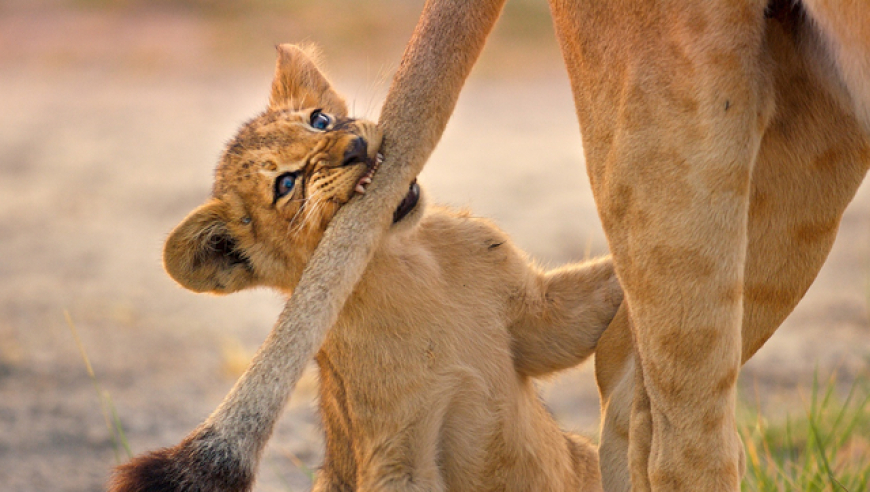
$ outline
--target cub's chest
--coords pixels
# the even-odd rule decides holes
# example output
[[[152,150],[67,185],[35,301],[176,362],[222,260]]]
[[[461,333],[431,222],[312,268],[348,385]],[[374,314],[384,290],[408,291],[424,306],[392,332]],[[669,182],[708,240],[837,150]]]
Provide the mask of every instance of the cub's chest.
[[[408,418],[402,412],[409,407],[425,407],[438,391],[434,389],[444,384],[438,367],[445,362],[438,357],[444,355],[443,348],[435,341],[421,337],[403,340],[393,334],[379,336],[334,330],[329,336],[316,358],[320,371],[321,407],[338,409],[342,420],[347,420],[348,425],[367,427],[376,423]]]
[[[398,371],[416,374],[431,368],[437,360],[448,356],[450,349],[445,344],[448,340],[440,330],[433,330],[429,323],[421,322],[404,321],[398,324],[372,324],[363,326],[338,324],[329,332],[318,357],[328,360],[335,372],[346,378],[357,378],[372,375],[377,378],[387,373]]]

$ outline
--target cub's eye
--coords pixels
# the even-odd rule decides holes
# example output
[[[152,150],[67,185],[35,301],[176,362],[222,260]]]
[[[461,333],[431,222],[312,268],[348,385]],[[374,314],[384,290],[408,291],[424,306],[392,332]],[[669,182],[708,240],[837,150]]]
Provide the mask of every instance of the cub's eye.
[[[295,185],[295,182],[298,176],[298,172],[292,172],[288,173],[285,173],[279,176],[275,182],[275,199],[276,201],[281,198],[292,192]]]
[[[311,113],[309,122],[312,127],[318,130],[323,130],[327,129],[331,122],[331,118],[322,112],[318,109]]]

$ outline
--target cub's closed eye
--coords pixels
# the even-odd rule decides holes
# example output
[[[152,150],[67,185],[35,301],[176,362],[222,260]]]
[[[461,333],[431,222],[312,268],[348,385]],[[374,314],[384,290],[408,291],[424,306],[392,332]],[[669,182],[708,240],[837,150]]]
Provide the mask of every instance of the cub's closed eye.
[[[312,128],[319,130],[326,130],[332,122],[331,118],[318,109],[313,111],[310,116],[310,120],[309,121]]]
[[[280,175],[275,182],[275,199],[276,201],[292,192],[295,185],[296,180],[298,176],[298,172],[290,172]]]

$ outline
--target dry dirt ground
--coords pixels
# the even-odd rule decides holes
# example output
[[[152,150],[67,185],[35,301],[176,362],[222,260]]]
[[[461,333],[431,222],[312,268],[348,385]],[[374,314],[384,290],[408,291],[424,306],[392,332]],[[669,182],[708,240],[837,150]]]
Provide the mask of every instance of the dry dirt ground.
[[[100,403],[63,314],[66,309],[76,324],[100,384],[111,396],[135,453],[176,443],[219,403],[280,312],[283,300],[264,290],[219,298],[189,293],[176,286],[161,270],[161,245],[168,231],[209,193],[212,168],[223,144],[240,123],[264,107],[272,69],[274,42],[319,39],[310,31],[280,31],[278,40],[250,35],[251,57],[227,54],[224,24],[189,12],[179,14],[49,9],[31,10],[23,2],[15,8],[0,7],[0,347],[0,489],[12,491],[100,490],[116,460]],[[512,51],[503,43],[490,48],[515,57],[486,59],[470,82],[442,142],[421,178],[434,200],[464,207],[494,219],[540,262],[553,265],[607,252],[585,176],[579,134],[568,86],[553,45],[544,43],[533,53]],[[742,373],[742,388],[770,414],[802,410],[799,387],[808,388],[816,368],[823,377],[835,373],[845,382],[866,369],[870,358],[870,182],[861,189],[844,218],[838,241],[824,270],[802,304]],[[313,400],[316,378],[310,373],[295,392],[267,453],[256,490],[307,490],[308,480],[294,459],[315,467],[321,454],[321,438]],[[375,56],[331,46],[326,53],[337,82],[359,113],[374,118],[411,24],[409,19]],[[594,435],[599,411],[590,364],[541,385],[541,392],[564,427]],[[512,68],[530,57],[538,64],[520,71]]]

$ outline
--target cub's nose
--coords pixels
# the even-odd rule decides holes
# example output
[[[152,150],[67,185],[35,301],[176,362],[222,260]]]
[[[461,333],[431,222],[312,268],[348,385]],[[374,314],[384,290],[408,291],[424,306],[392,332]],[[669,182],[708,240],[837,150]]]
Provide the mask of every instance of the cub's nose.
[[[358,137],[352,141],[345,152],[342,164],[342,166],[366,161],[368,156],[367,145],[366,140],[361,137]]]

